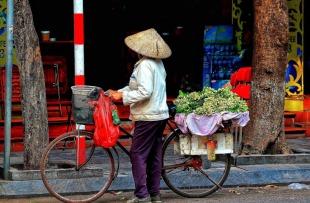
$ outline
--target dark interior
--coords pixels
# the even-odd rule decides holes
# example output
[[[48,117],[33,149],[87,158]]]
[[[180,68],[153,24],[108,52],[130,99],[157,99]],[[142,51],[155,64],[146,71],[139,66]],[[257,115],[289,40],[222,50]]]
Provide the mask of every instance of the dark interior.
[[[131,33],[153,27],[160,33],[169,33],[169,35],[163,35],[163,37],[171,47],[173,53],[171,57],[164,60],[168,74],[167,81],[168,96],[172,97],[177,96],[181,77],[186,74],[190,76],[191,82],[196,84],[200,87],[202,86],[203,40],[204,25],[232,25],[232,7],[231,0],[184,0],[174,1],[160,0],[148,2],[140,0],[131,1],[125,0],[84,0],[84,31],[85,41],[84,45],[85,65],[85,83],[89,85],[101,86],[104,90],[122,88],[128,81],[128,73],[131,69],[127,67],[136,60],[130,53],[124,43],[124,38]],[[41,0],[29,0],[32,8],[34,21],[37,32],[40,36],[40,30],[51,30],[51,36],[59,40],[73,40],[73,1],[63,0],[55,0],[48,3]],[[73,44],[66,44],[64,45],[41,45],[41,49],[42,55],[64,55],[67,59],[68,69],[69,86],[74,85],[74,49]],[[305,53],[304,78],[310,73],[308,50],[308,39],[304,37],[304,48]],[[310,83],[305,78],[304,82],[305,94],[310,93]],[[304,1],[305,8],[308,1]],[[305,12],[305,20],[307,16],[307,12]],[[307,36],[305,30],[303,36]],[[181,26],[183,29],[176,29]]]

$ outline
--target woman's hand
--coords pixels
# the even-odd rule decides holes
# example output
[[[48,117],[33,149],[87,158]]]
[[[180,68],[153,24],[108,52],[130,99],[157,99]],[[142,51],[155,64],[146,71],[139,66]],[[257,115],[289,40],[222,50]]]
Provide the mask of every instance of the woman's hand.
[[[109,91],[109,96],[112,100],[113,101],[123,100],[122,99],[122,97],[123,93],[121,92],[116,91],[111,89],[107,90],[108,93]]]
[[[110,93],[108,94],[111,95],[115,92],[117,92],[117,91],[110,89],[106,91]]]
[[[115,101],[122,100],[122,96],[123,94],[124,93],[115,91],[111,93],[110,94],[110,98],[113,100],[111,101]]]

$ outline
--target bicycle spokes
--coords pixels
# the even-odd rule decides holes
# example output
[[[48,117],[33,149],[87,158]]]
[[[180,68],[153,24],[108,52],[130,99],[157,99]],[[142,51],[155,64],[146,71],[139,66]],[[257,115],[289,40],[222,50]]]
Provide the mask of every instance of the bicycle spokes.
[[[83,131],[78,135],[78,131],[73,131],[59,136],[52,141],[47,147],[43,154],[41,161],[40,169],[43,182],[48,191],[56,198],[63,202],[70,203],[87,203],[92,202],[97,199],[105,193],[112,182],[114,175],[114,161],[111,153],[109,149],[97,147],[93,144],[92,132],[87,131]],[[79,136],[85,139],[85,143],[81,144],[84,140],[77,140]],[[78,149],[78,147],[82,147],[82,149]]]
[[[179,133],[172,133],[167,138],[163,146],[163,166],[162,175],[163,179],[168,187],[175,192],[180,195],[186,197],[204,197],[213,193],[218,190],[222,186],[226,179],[229,173],[230,167],[230,154],[218,154],[215,160],[211,161],[208,159],[208,155],[182,155],[178,150],[175,145],[175,140],[179,140]]]

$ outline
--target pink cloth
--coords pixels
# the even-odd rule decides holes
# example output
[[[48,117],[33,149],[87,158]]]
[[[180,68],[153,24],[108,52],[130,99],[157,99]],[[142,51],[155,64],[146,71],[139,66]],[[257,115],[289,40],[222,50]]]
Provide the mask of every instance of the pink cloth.
[[[192,113],[191,113],[186,116],[182,113],[177,113],[175,116],[175,121],[180,130],[184,133],[186,133],[190,132],[193,134],[202,136],[211,135],[215,133],[218,129],[219,127],[223,127],[222,121],[231,120],[233,123],[243,127],[247,124],[250,119],[249,118],[249,112],[247,111],[245,112],[238,113],[224,112],[215,114],[208,116],[210,115],[199,115]]]

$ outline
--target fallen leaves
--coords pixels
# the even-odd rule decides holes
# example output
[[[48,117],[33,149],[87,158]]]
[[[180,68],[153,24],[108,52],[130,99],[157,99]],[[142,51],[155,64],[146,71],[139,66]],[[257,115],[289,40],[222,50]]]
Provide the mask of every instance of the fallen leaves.
[[[265,186],[266,188],[279,189],[279,186],[273,185],[267,185]]]

